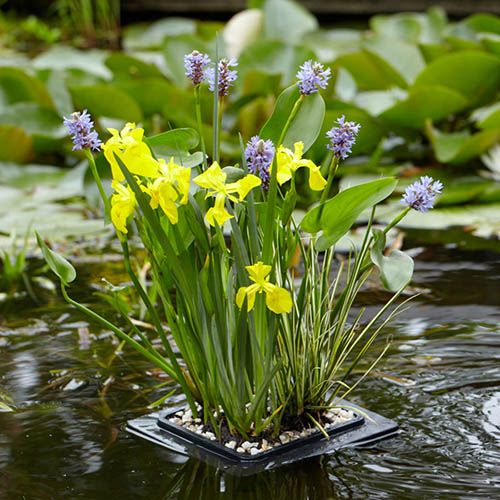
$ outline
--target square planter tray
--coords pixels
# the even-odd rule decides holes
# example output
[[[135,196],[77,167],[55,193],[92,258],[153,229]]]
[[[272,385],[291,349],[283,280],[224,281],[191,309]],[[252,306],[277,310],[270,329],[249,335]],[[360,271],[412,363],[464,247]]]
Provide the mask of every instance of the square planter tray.
[[[154,413],[128,421],[126,427],[128,432],[148,440],[181,454],[200,459],[229,473],[244,476],[309,458],[333,453],[340,448],[366,446],[397,434],[398,426],[395,422],[344,400],[344,405],[349,407],[356,414],[355,418],[329,429],[330,438],[328,440],[320,433],[299,439],[253,456],[245,456],[165,420],[181,408],[176,408]]]
[[[159,416],[157,424],[162,429],[173,434],[179,438],[196,444],[207,451],[228,460],[235,462],[247,462],[258,463],[268,461],[273,458],[293,450],[297,451],[304,446],[325,437],[318,429],[314,434],[294,440],[253,456],[237,452],[223,445],[216,441],[212,441],[205,437],[186,429],[181,426],[171,422],[168,419],[173,416],[180,409],[174,409]],[[363,425],[365,418],[355,413],[351,420],[338,424],[326,431],[331,438],[355,427]]]

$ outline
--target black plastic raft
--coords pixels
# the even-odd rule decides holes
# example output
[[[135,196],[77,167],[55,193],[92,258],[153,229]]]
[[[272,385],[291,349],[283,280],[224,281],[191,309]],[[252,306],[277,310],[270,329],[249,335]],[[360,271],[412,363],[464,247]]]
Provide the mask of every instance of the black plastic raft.
[[[126,427],[127,431],[178,453],[202,460],[229,473],[240,475],[249,475],[309,458],[333,453],[340,448],[370,445],[378,441],[395,435],[398,431],[398,425],[393,421],[351,403],[343,403],[355,412],[355,418],[335,426],[328,431],[329,439],[319,432],[260,453],[253,456],[241,454],[184,428],[166,420],[180,409],[178,408],[152,414],[129,421]]]

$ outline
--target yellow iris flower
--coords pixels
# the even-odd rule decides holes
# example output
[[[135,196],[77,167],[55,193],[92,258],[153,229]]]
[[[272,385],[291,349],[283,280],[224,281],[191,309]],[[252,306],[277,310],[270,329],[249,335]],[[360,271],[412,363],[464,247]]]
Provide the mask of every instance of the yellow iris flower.
[[[123,233],[128,233],[126,225],[128,217],[134,212],[136,205],[136,199],[134,194],[130,187],[123,185],[113,180],[112,185],[116,192],[111,198],[111,219],[113,224],[117,230]]]
[[[156,161],[152,156],[149,147],[143,141],[144,129],[136,127],[135,123],[127,123],[121,131],[111,128],[107,130],[113,135],[102,147],[105,157],[111,166],[113,179],[120,182],[124,180],[124,176],[114,156],[116,154],[125,165],[130,172],[137,175],[149,177],[158,177],[158,165]]]
[[[302,159],[304,145],[303,142],[296,142],[294,145],[294,152],[282,145],[278,148],[277,155],[277,181],[280,185],[290,180],[297,169],[301,167],[305,167],[309,169],[309,184],[311,189],[318,191],[323,190],[327,182],[320,173],[320,168],[310,160],[306,159]]]
[[[266,306],[272,311],[278,314],[291,312],[292,306],[292,299],[289,291],[283,288],[269,282],[269,275],[272,269],[270,265],[266,265],[259,261],[255,264],[250,266],[245,266],[250,278],[254,283],[246,287],[241,287],[238,291],[236,297],[236,304],[241,309],[246,296],[247,300],[247,310],[250,311],[254,308],[256,294],[264,292],[266,295]]]
[[[208,190],[206,198],[211,197],[215,197],[215,205],[206,212],[206,221],[214,227],[216,222],[220,227],[228,220],[234,217],[229,214],[225,208],[225,201],[227,197],[234,202],[238,202],[244,199],[253,188],[261,185],[261,180],[257,176],[250,174],[235,182],[231,183],[226,183],[227,176],[222,170],[217,162],[214,162],[207,170],[192,180],[199,186]],[[238,193],[238,197],[233,196],[234,193]]]
[[[177,224],[178,220],[177,202],[181,205],[187,204],[189,192],[191,169],[177,165],[172,158],[168,164],[162,158],[158,162],[158,168],[159,176],[154,181],[149,183],[147,187],[141,186],[141,189],[151,197],[150,204],[151,208],[156,209],[159,205],[172,224]]]

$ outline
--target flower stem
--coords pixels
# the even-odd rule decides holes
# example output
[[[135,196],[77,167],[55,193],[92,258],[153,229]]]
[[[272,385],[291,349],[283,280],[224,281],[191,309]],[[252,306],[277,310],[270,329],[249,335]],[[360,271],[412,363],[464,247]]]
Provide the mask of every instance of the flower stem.
[[[329,166],[328,173],[327,183],[322,193],[320,200],[320,205],[324,203],[327,199],[331,189],[332,183],[337,171],[339,164],[339,159],[334,155],[333,155]]]
[[[203,133],[203,126],[201,114],[200,88],[200,86],[198,85],[194,87],[196,116],[197,122],[198,132],[200,136],[200,143],[203,155],[203,167],[206,171],[208,164],[207,166],[207,161],[206,148]]]
[[[87,156],[91,171],[95,181],[98,187],[99,192],[104,204],[105,221],[110,221],[110,215],[111,211],[110,202],[105,190],[98,172],[94,157],[90,150],[85,150],[86,156]]]
[[[397,216],[383,229],[383,233],[386,234],[404,218],[408,213],[411,209],[411,207],[407,207]]]

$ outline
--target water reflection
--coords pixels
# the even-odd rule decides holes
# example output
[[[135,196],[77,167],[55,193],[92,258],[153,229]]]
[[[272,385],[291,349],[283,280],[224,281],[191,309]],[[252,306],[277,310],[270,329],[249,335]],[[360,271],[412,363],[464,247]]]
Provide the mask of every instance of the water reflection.
[[[144,361],[128,351],[125,356],[116,355],[116,346],[110,337],[57,301],[52,309],[23,311],[23,319],[14,308],[1,317],[0,338],[9,340],[0,344],[0,387],[13,396],[17,412],[0,414],[0,497],[48,499],[58,498],[125,499],[241,499],[420,498],[494,497],[498,494],[500,462],[500,340],[498,334],[500,296],[496,293],[500,258],[492,255],[459,254],[455,251],[427,250],[418,255],[415,284],[428,291],[388,332],[395,340],[385,361],[354,401],[401,423],[401,436],[365,449],[346,449],[341,452],[243,478],[235,477],[197,460],[186,457],[127,434],[120,428],[124,421],[147,412],[147,403],[163,395],[172,386],[154,387],[162,382]],[[367,297],[368,308],[376,304],[380,298],[375,293]],[[88,280],[98,281],[98,276],[89,275]]]

